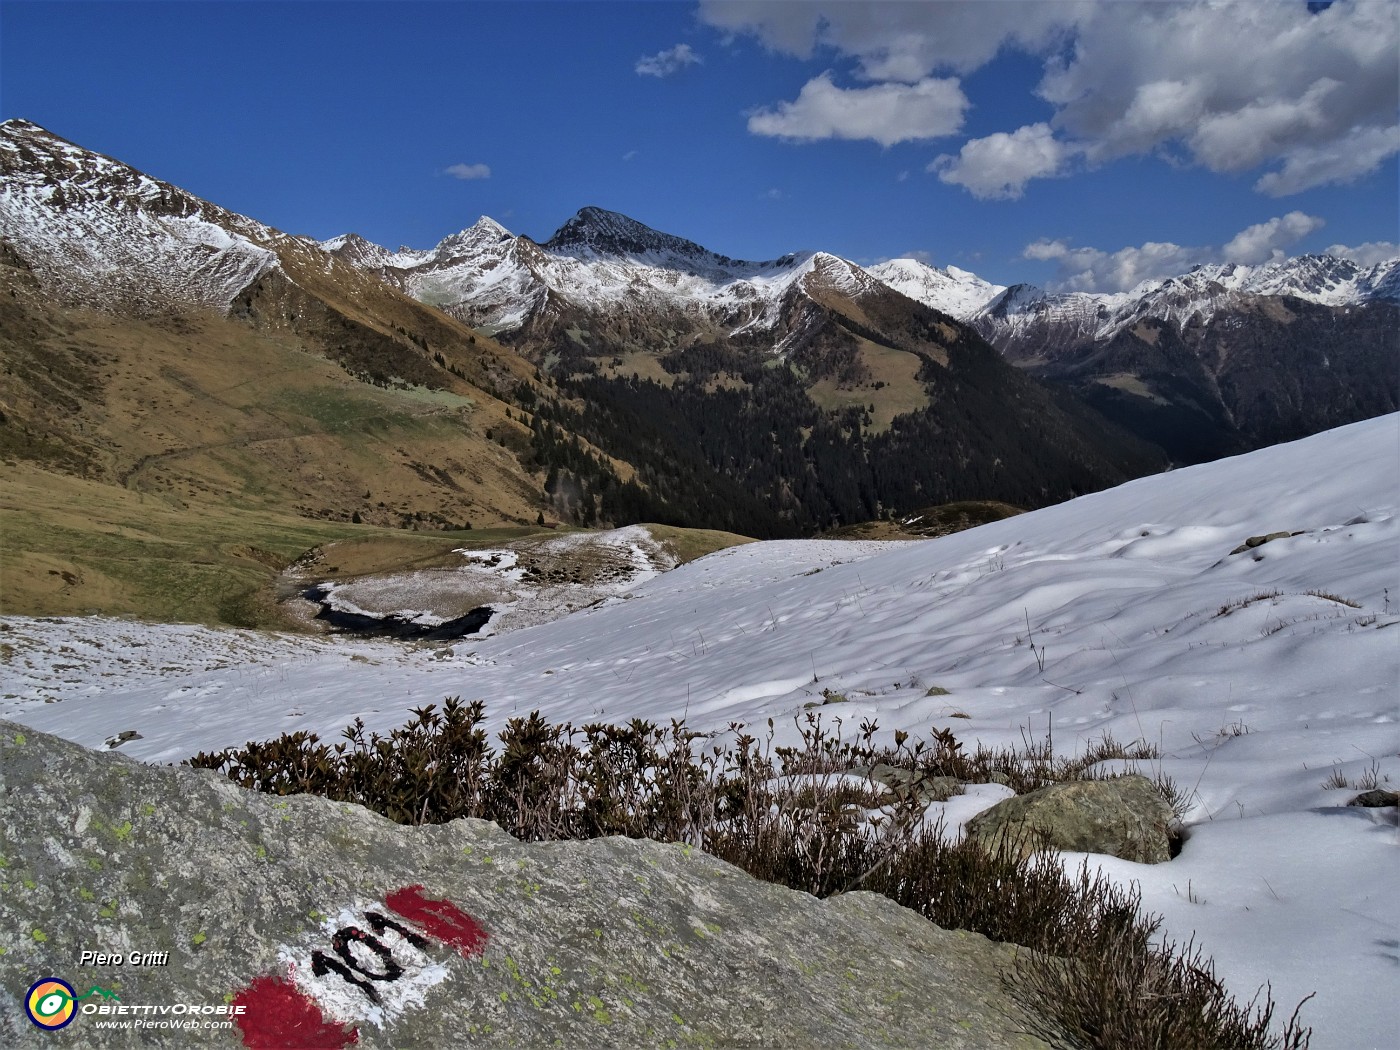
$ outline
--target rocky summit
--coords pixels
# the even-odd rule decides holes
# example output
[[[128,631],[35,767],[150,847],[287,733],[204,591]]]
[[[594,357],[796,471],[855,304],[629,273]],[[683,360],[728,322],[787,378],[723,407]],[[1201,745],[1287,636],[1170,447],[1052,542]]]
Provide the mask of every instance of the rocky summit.
[[[8,1047],[187,1045],[271,1047],[545,1047],[1043,1047],[1037,1022],[1012,999],[1005,981],[1017,950],[965,932],[945,931],[881,896],[855,891],[826,901],[760,881],[689,846],[624,839],[526,844],[479,820],[424,827],[399,826],[356,806],[305,796],[278,797],[243,790],[211,772],[143,764],[86,749],[12,724],[0,722],[0,825],[6,829],[0,872],[0,1042]]]

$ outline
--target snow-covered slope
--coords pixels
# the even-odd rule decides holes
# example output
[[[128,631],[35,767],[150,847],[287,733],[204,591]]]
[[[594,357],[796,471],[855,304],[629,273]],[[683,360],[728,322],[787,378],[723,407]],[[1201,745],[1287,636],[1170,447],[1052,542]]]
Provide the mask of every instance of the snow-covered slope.
[[[992,284],[972,273],[953,266],[938,268],[914,259],[904,258],[892,260],[866,268],[868,272],[887,285],[906,296],[960,320],[968,320],[993,299],[1006,290],[1005,286]]]
[[[73,304],[141,309],[194,305],[226,310],[235,296],[268,271],[279,268],[278,247],[290,247],[295,239],[245,217],[227,211],[117,161],[73,145],[32,123],[16,119],[0,123],[0,236],[11,243],[47,287]]]
[[[962,740],[1014,745],[1052,729],[1056,749],[1069,752],[1105,732],[1161,748],[1146,771],[1170,776],[1192,800],[1183,854],[1159,867],[1093,857],[1119,880],[1140,884],[1146,908],[1164,914],[1166,935],[1183,940],[1194,932],[1232,990],[1247,996],[1267,980],[1285,1009],[1316,990],[1302,1017],[1315,1028],[1314,1050],[1390,1047],[1399,1023],[1396,811],[1344,808],[1356,784],[1400,782],[1400,570],[1400,416],[1391,415],[1206,466],[1185,468],[941,539],[901,544],[783,541],[732,548],[664,574],[596,607],[541,626],[431,652],[384,643],[308,640],[109,620],[4,620],[5,685],[0,714],[97,748],[124,730],[139,732],[122,750],[158,762],[302,728],[331,739],[355,716],[381,731],[403,722],[409,708],[453,695],[485,699],[494,724],[536,708],[554,720],[680,718],[722,736],[731,719],[762,727],[769,716],[786,737],[825,688],[850,698],[835,708],[847,733],[872,718],[882,734],[949,726]],[[930,809],[957,824],[993,798],[972,795]],[[1235,554],[1248,536],[1296,533]]]

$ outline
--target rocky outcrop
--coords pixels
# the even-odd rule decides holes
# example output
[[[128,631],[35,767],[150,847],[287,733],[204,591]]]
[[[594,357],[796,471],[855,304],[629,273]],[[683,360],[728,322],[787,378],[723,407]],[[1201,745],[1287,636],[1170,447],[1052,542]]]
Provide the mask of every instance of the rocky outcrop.
[[[1400,804],[1400,793],[1393,790],[1377,789],[1371,789],[1363,792],[1355,796],[1345,804],[1350,807],[1375,808],[1395,807]]]
[[[1300,531],[1291,532],[1286,530],[1260,535],[1252,536],[1230,551],[1231,555],[1243,553],[1278,539],[1285,539],[1304,534]]]
[[[0,1043],[6,1046],[131,1045],[365,1046],[776,1047],[1042,1047],[1031,1022],[1005,990],[1014,949],[965,932],[948,932],[882,897],[858,891],[825,901],[759,881],[688,846],[622,839],[526,844],[479,820],[416,828],[397,825],[356,806],[303,796],[281,798],[242,790],[212,772],[148,766],[0,722]],[[44,1032],[25,1015],[29,1006],[53,1024],[71,1004],[73,1016],[66,1032]],[[234,1020],[228,1029],[188,1028]],[[130,1019],[130,1029],[101,1026]]]
[[[1074,781],[1055,784],[1001,802],[971,819],[966,826],[967,837],[991,847],[1005,838],[1017,843],[1027,853],[1042,842],[1060,850],[1107,854],[1142,863],[1161,863],[1170,859],[1173,812],[1151,781],[1139,775],[1129,775],[1101,781]]]

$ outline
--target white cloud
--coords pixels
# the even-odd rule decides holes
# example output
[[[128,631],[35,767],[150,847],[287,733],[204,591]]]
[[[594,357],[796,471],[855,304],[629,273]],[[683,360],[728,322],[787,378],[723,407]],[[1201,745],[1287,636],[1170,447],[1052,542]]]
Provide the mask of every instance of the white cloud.
[[[1064,258],[1072,251],[1063,239],[1051,240],[1043,238],[1026,246],[1021,257],[1038,261],[1046,261]]]
[[[1007,41],[1031,50],[1043,47],[1053,34],[1074,23],[1087,6],[1084,0],[1048,3],[1043,0],[1004,0],[1000,2],[852,3],[847,0],[811,0],[799,4],[788,0],[702,0],[699,12],[701,20],[728,33],[753,35],[771,50],[810,59],[819,47],[833,49],[858,58],[863,76],[870,80],[916,82],[939,68],[968,73],[987,63]]]
[[[828,71],[804,84],[796,101],[779,103],[776,109],[760,110],[750,116],[747,129],[754,134],[801,141],[828,139],[872,140],[886,147],[899,142],[947,136],[960,129],[968,102],[957,79],[928,78],[910,85],[888,83],[846,90],[835,85]]]
[[[1183,128],[1200,119],[1205,107],[1205,88],[1201,83],[1179,80],[1160,80],[1138,85],[1124,111],[1110,128],[1110,134],[1101,137],[1099,149],[1107,148],[1101,143],[1114,141],[1113,150],[1125,152],[1146,152],[1164,140],[1173,137]]]
[[[1177,0],[1171,3],[1131,3],[1093,0],[855,4],[838,0],[702,0],[700,18],[727,33],[752,36],[774,51],[810,58],[825,49],[853,60],[858,75],[877,84],[919,84],[942,70],[964,74],[983,67],[1002,49],[1018,49],[1045,61],[1037,94],[1053,107],[1053,138],[1016,131],[969,142],[972,156],[945,159],[940,175],[983,196],[1015,197],[1030,178],[1063,174],[1062,159],[1075,154],[1090,168],[1124,157],[1154,153],[1223,174],[1265,170],[1254,188],[1277,197],[1365,176],[1400,147],[1396,118],[1400,95],[1395,56],[1400,47],[1400,20],[1385,0],[1347,0],[1313,13],[1302,0]],[[998,163],[1008,177],[994,181]]]
[[[445,173],[455,178],[463,180],[473,180],[490,178],[491,170],[489,166],[483,163],[468,164],[458,163],[445,168]]]
[[[646,75],[662,78],[676,74],[689,66],[703,64],[703,58],[687,44],[681,43],[669,49],[663,50],[652,56],[645,56],[638,60],[634,68],[637,75]]]
[[[1127,291],[1144,281],[1161,279],[1183,273],[1197,265],[1226,262],[1253,265],[1285,258],[1285,249],[1325,225],[1323,219],[1295,211],[1243,229],[1221,247],[1187,247],[1168,242],[1151,242],[1110,252],[1091,247],[1073,248],[1064,240],[1041,239],[1026,246],[1022,253],[1023,258],[1056,263],[1058,278],[1051,284],[1052,290],[1110,292]],[[1342,256],[1349,248],[1339,252],[1337,245],[1327,251]],[[1365,245],[1362,249],[1380,249],[1382,245]]]
[[[941,155],[929,165],[928,170],[937,172],[941,181],[962,186],[980,199],[1013,199],[1021,196],[1028,180],[1064,174],[1067,165],[1078,152],[1078,148],[1059,141],[1046,123],[1023,126],[1011,134],[1000,132],[967,142],[957,156]]]
[[[1080,291],[1125,291],[1146,280],[1162,278],[1182,272],[1205,260],[1200,256],[1210,250],[1188,248],[1168,242],[1149,242],[1139,247],[1127,247],[1111,253],[1095,248],[1071,248],[1063,240],[1051,241],[1041,240],[1028,245],[1023,252],[1024,258],[1056,262],[1060,277],[1052,286],[1055,290]]]
[[[1256,189],[1277,196],[1328,183],[1348,181],[1372,171],[1394,148],[1395,110],[1400,103],[1395,54],[1400,45],[1400,23],[1391,4],[1372,2],[1341,2],[1313,15],[1303,3],[1243,2],[1198,2],[1164,4],[1103,4],[1077,26],[1072,57],[1049,59],[1038,93],[1058,108],[1053,123],[1063,136],[1084,143],[1091,164],[1181,146],[1192,161],[1214,172],[1235,173],[1280,164],[1281,168],[1260,178]]]
[[[634,159],[638,155],[638,151],[634,149],[635,150],[630,150],[623,154],[621,158],[624,162],[629,162]]]
[[[1287,149],[1288,145],[1323,125],[1326,120],[1324,109],[1327,99],[1342,85],[1329,77],[1310,85],[1300,98],[1276,98],[1254,101],[1227,112],[1198,116],[1188,140],[1194,155],[1212,170],[1224,172],[1244,171],[1254,167]]]
[[[1400,258],[1400,245],[1395,242],[1379,241],[1365,243],[1352,247],[1339,244],[1335,244],[1325,249],[1325,253],[1350,260],[1363,267],[1371,267],[1381,263]]]
[[[1266,173],[1255,185],[1255,189],[1271,196],[1284,196],[1327,183],[1348,183],[1375,171],[1386,158],[1400,150],[1400,127],[1357,129],[1337,142],[1324,147],[1299,148],[1290,153],[1279,171]]]
[[[1322,218],[1307,215],[1300,211],[1294,211],[1285,215],[1251,226],[1240,232],[1222,248],[1223,260],[1247,264],[1253,264],[1284,256],[1283,249],[1295,243],[1325,224]]]

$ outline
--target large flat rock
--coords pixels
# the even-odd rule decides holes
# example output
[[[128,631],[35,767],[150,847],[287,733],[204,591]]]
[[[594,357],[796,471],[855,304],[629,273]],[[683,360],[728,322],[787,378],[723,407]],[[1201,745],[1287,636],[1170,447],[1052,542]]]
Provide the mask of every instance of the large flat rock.
[[[945,931],[883,897],[858,891],[825,901],[758,880],[691,847],[625,839],[525,844],[476,819],[420,829],[396,825],[360,807],[303,796],[280,798],[241,789],[211,771],[149,766],[0,722],[0,1045],[34,1047],[164,1045],[340,1046],[399,1047],[1044,1047],[1003,982],[1015,950],[970,933]],[[66,980],[78,998],[71,1024],[44,1032],[25,1014],[31,985],[49,976]],[[206,1022],[242,1006],[246,1011],[227,1029],[151,1027]],[[129,1021],[145,1027],[101,1028],[102,1021]],[[119,957],[98,962],[83,952]]]

